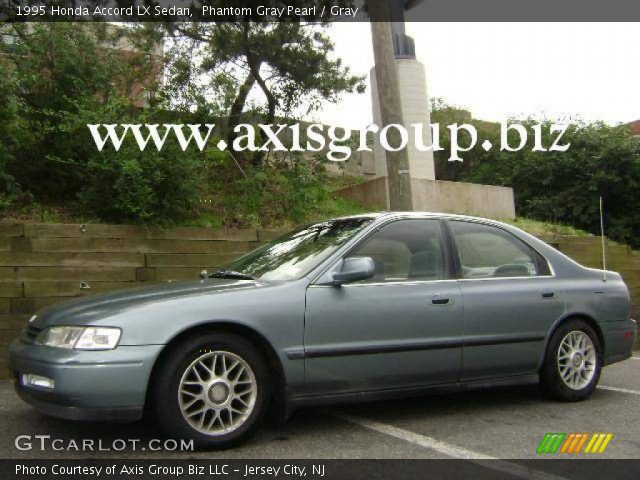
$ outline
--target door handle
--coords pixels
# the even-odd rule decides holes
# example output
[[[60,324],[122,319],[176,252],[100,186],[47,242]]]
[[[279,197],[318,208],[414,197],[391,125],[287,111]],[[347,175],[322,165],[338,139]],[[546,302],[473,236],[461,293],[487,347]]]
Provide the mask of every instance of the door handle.
[[[431,301],[433,305],[447,305],[451,303],[450,299],[448,298],[438,298],[436,297],[431,299]]]
[[[540,297],[544,299],[552,299],[556,298],[556,294],[555,291],[548,290],[544,290],[540,292]]]

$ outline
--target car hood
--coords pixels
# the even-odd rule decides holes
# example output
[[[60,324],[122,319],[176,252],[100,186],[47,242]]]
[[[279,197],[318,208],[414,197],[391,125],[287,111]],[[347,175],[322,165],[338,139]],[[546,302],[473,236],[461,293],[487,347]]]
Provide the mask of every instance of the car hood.
[[[39,329],[54,325],[86,325],[95,320],[119,314],[126,310],[142,307],[146,304],[206,294],[218,294],[233,290],[258,288],[267,284],[259,280],[215,279],[173,282],[110,292],[71,300],[48,307],[38,312],[31,322],[31,326]]]

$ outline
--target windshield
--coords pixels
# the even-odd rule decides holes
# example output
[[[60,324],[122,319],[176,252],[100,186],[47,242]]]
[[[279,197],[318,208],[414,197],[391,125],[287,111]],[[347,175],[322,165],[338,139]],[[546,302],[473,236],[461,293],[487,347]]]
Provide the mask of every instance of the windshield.
[[[226,270],[265,280],[292,280],[300,278],[305,275],[317,265],[328,257],[373,219],[369,217],[352,218],[332,220],[306,226],[292,232],[250,253],[228,265],[222,272]]]

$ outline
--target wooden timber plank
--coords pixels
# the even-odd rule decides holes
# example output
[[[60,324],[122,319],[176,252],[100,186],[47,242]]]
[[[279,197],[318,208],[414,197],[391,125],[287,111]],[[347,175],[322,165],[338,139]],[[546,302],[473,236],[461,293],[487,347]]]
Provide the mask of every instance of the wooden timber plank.
[[[139,238],[162,239],[203,240],[223,240],[254,241],[258,240],[257,231],[253,229],[198,228],[183,227],[168,229],[164,229],[157,227],[149,227],[126,225],[80,224],[57,224],[27,223],[24,227],[24,235],[31,237],[54,237],[71,238],[75,237],[96,238]]]
[[[80,282],[60,281],[31,281],[25,283],[25,297],[29,298],[34,297],[58,297],[87,295],[138,286],[135,282],[86,282],[90,288],[81,288]]]
[[[47,266],[70,267],[135,267],[144,266],[144,255],[135,253],[96,253],[54,252],[0,252],[0,266]]]

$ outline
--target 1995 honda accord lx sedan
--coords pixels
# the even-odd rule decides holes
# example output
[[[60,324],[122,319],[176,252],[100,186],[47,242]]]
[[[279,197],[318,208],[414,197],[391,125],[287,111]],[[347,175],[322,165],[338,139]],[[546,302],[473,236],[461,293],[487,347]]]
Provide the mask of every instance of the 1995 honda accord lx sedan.
[[[379,399],[497,384],[537,381],[550,397],[570,402],[587,398],[596,386],[603,366],[629,358],[637,333],[636,323],[630,316],[630,294],[618,273],[585,268],[543,242],[512,226],[479,218],[427,213],[384,213],[334,219],[300,228],[258,249],[205,278],[100,295],[53,306],[39,312],[9,349],[9,362],[20,397],[45,413],[63,418],[91,420],[136,420],[147,410],[153,413],[164,431],[175,438],[193,439],[197,448],[225,448],[246,439],[272,406],[285,414],[300,406],[354,400]]]

